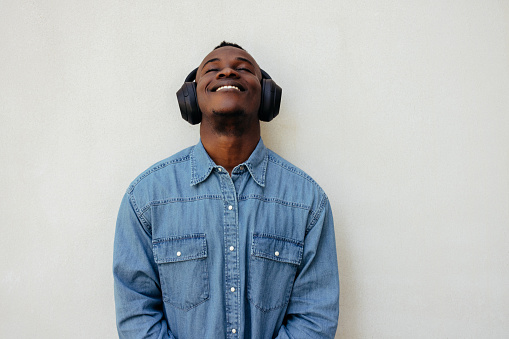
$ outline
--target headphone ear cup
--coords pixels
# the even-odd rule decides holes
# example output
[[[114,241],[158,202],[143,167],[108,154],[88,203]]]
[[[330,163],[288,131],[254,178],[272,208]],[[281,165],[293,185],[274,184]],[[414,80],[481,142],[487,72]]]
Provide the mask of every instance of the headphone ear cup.
[[[262,92],[260,106],[258,115],[260,120],[265,122],[269,122],[279,114],[282,93],[282,89],[271,79],[262,79]]]
[[[188,122],[193,125],[197,124],[201,122],[202,115],[198,105],[197,97],[196,92],[196,82],[184,82],[181,88],[176,93],[179,106],[181,112],[182,118]]]

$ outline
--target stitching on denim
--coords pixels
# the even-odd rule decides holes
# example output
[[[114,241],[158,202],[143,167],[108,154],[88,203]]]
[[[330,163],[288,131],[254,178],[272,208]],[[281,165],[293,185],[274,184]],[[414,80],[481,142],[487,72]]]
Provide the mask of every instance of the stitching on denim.
[[[266,233],[253,233],[253,241],[255,237],[256,238],[266,238],[273,239],[290,243],[294,244],[300,247],[304,247],[304,243],[300,241],[293,239],[275,235]]]
[[[129,198],[129,199],[133,207],[136,214],[144,227],[146,232],[150,234],[152,234],[152,228],[150,224],[143,215],[143,213],[141,213],[139,208],[136,202],[136,200],[133,194],[131,193],[128,194]]]
[[[263,180],[263,185],[261,186],[265,186],[265,182],[267,167],[268,167],[269,155],[269,151],[267,150],[266,154],[263,161],[263,172],[262,176]]]
[[[284,307],[289,303],[292,290],[293,290],[293,284],[292,282],[292,287],[289,289],[284,298],[285,302],[281,304],[275,305],[272,307],[265,307],[258,305],[256,301],[251,297],[252,293],[252,282],[253,278],[252,274],[253,274],[252,270],[250,268],[249,273],[247,291],[247,298],[256,308],[265,313],[270,311]],[[256,258],[259,260],[263,260],[262,259]],[[262,258],[264,260],[269,260],[267,259]],[[297,270],[297,267],[295,267],[295,270]],[[249,260],[253,260],[252,258]]]
[[[193,184],[195,173],[195,162],[196,162],[194,154],[195,148],[197,146],[194,146],[191,151],[189,155],[190,155],[191,167],[191,184]]]
[[[262,167],[262,172],[259,179],[256,175],[255,166],[250,163],[247,163],[246,166],[247,166],[249,171],[255,182],[259,185],[263,187],[265,187],[266,175],[268,160],[269,156],[268,152],[268,148],[267,151],[261,163],[261,164],[258,165]]]
[[[191,151],[190,153],[191,163],[191,180],[190,184],[193,185],[200,183],[206,179],[210,174],[214,167],[210,160],[209,161],[209,166],[207,170],[204,174],[204,175],[198,178],[195,177],[197,172],[196,167],[196,158],[194,154],[195,152],[196,146],[194,146]]]
[[[253,167],[254,166],[250,164],[252,163],[247,163],[246,166],[248,169],[248,171],[251,176],[255,182],[257,184],[262,187],[265,187],[265,178],[263,177],[261,181],[256,177],[255,172]],[[264,176],[264,172],[263,175]]]
[[[206,242],[206,235],[203,233],[198,233],[194,234],[180,236],[175,236],[163,238],[160,238],[153,240],[152,245],[155,259],[158,264],[163,263],[172,263],[205,258],[208,256]],[[199,241],[198,247],[201,247],[201,251],[193,255],[189,255],[176,258],[171,256],[169,257],[165,256],[160,258],[157,254],[157,252],[155,249],[157,245],[166,243],[170,243],[174,241],[181,241],[190,240],[192,239],[200,240]]]
[[[128,193],[132,192],[139,182],[149,175],[153,173],[170,165],[186,161],[190,160],[189,159],[189,154],[180,158],[174,159],[173,160],[158,164],[158,165],[146,171],[137,178],[129,187],[127,191]]]
[[[301,260],[296,260],[290,259],[287,257],[277,257],[273,255],[267,255],[266,253],[259,251],[253,251],[252,256],[256,258],[252,260],[265,260],[269,262],[275,262],[283,264],[287,264],[291,265],[298,266],[301,264],[302,260],[302,252],[300,248],[299,251],[299,259]]]
[[[141,213],[143,214],[147,212],[151,207],[173,203],[182,202],[192,202],[200,200],[222,200],[222,196],[218,195],[199,195],[201,196],[192,197],[188,197],[170,198],[158,200],[151,201],[141,209]]]
[[[191,180],[191,185],[194,185],[200,183],[206,179],[210,174],[213,168],[212,164],[211,166],[210,164],[209,167],[205,174],[202,177],[194,179]],[[194,178],[194,174],[193,172],[193,176]]]
[[[301,170],[298,169],[292,165],[290,165],[286,163],[281,162],[278,158],[276,158],[273,152],[270,153],[273,153],[268,155],[269,161],[279,166],[288,171],[300,176],[316,186],[318,189],[323,190],[321,188],[311,177]]]
[[[210,282],[207,262],[204,258],[200,258],[198,259],[204,260],[205,268],[205,272],[206,289],[207,297],[202,300],[198,303],[184,307],[183,306],[173,302],[169,299],[167,295],[163,293],[163,301],[168,303],[172,305],[177,308],[186,312],[204,303],[210,299]],[[205,234],[194,234],[189,236],[198,236],[203,235],[205,238]]]
[[[160,243],[168,241],[178,240],[195,239],[206,239],[206,234],[202,233],[197,233],[193,234],[180,236],[174,236],[162,238],[158,238],[153,240],[153,243],[154,245]]]
[[[203,250],[201,252],[195,255],[191,256],[179,257],[175,259],[176,258],[170,257],[166,257],[160,258],[156,256],[155,260],[157,264],[172,263],[182,262],[184,261],[197,260],[204,259],[208,257],[206,252],[207,251]]]
[[[163,301],[168,303],[181,310],[186,312],[196,307],[209,300],[210,298],[210,286],[207,298],[204,299],[200,302],[194,305],[192,305],[189,307],[184,308],[177,304],[170,301],[167,296],[165,297],[163,297]],[[207,273],[207,280],[208,278],[208,271]]]
[[[255,199],[263,201],[263,202],[276,203],[289,207],[295,208],[299,208],[307,210],[311,210],[311,206],[299,203],[285,201],[281,199],[277,198],[267,198],[263,196],[255,194],[251,194],[247,195],[239,196],[238,199],[240,201],[244,201],[250,199]]]
[[[322,197],[319,207],[314,214],[312,219],[309,225],[306,229],[306,235],[316,223],[318,221],[319,217],[323,211],[325,206],[328,201],[328,198],[326,194],[324,193],[323,192]]]
[[[259,186],[264,187],[265,187],[267,166],[268,162],[269,151],[270,150],[265,147],[264,152],[265,150],[265,155],[264,153],[263,158],[255,167],[251,161],[247,162],[244,163],[253,179]],[[256,170],[254,169],[259,167],[262,167],[262,172],[259,179],[257,176]]]
[[[261,259],[274,261],[282,263],[294,264],[295,265],[300,265],[302,259],[304,243],[296,240],[280,236],[264,233],[253,233],[253,240],[251,252],[251,255]],[[266,253],[262,250],[255,249],[256,238],[276,240],[280,242],[287,243],[293,245],[297,247],[297,259],[293,259],[287,256],[277,257],[274,255]]]
[[[256,308],[265,313],[273,310],[281,308],[285,306],[289,303],[289,299],[290,299],[288,296],[288,300],[284,303],[280,305],[275,306],[270,308],[265,308],[258,305],[256,303],[251,297],[252,296],[248,295],[248,299]],[[291,289],[290,291],[290,296],[291,294]]]

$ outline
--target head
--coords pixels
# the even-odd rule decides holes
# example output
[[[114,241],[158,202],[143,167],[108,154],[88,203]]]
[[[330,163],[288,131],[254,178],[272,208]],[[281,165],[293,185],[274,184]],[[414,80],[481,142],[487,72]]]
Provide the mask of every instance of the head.
[[[227,108],[228,101],[223,100],[216,96],[216,104],[219,99],[220,105],[211,108],[207,90],[211,87],[204,87],[210,85],[210,78],[208,85],[202,81],[211,76],[213,72],[222,71],[217,77],[227,81],[234,81],[235,78],[242,79],[246,77],[241,74],[249,70],[257,79],[261,79],[261,94],[259,106],[257,98],[257,91],[248,91],[250,97],[259,108],[258,113],[258,117],[260,121],[268,122],[278,115],[281,101],[282,90],[271,78],[267,73],[260,69],[256,62],[243,48],[236,44],[224,42],[218,46],[204,59],[199,68],[194,69],[187,77],[181,88],[177,92],[177,98],[183,119],[194,125],[201,122],[203,115],[200,106],[206,113],[217,112],[216,116],[221,116],[225,119],[240,116],[242,112],[247,112],[251,111],[253,107],[249,105],[250,110],[246,111],[245,107],[241,110],[235,110],[236,114],[223,114]],[[234,55],[230,58],[241,65],[225,66],[230,68],[228,75],[224,74],[224,70],[218,68],[221,64],[226,62],[228,58],[219,58],[223,53],[227,55],[233,53]],[[238,90],[245,92],[248,87],[242,88],[236,87],[222,87],[219,92],[225,91],[221,94],[228,94],[227,90]],[[242,62],[247,63],[253,67],[253,69],[247,69],[243,67]],[[197,85],[199,81],[202,86],[200,95],[197,94]]]
[[[202,128],[210,127],[218,134],[233,134],[238,136],[248,131],[259,128],[258,112],[260,107],[262,74],[260,68],[252,56],[238,45],[230,43],[223,42],[206,56],[198,68],[196,76],[196,92],[199,107],[202,113]]]

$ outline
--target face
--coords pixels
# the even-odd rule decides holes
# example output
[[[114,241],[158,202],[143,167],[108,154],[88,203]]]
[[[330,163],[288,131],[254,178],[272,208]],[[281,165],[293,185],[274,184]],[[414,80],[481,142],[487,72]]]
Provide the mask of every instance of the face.
[[[257,123],[258,110],[260,105],[261,93],[261,72],[255,60],[246,52],[238,48],[228,46],[217,49],[208,54],[199,67],[196,77],[198,104],[202,112],[203,118],[202,123],[206,121],[209,117],[218,116],[226,117],[230,115],[234,116],[245,115],[252,117],[256,116]]]

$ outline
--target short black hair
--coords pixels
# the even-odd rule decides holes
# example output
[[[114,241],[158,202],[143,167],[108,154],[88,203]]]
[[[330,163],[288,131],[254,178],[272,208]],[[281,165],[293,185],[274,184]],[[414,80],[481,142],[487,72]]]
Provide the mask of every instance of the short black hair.
[[[241,46],[235,43],[233,43],[224,41],[219,44],[219,45],[214,48],[214,50],[223,47],[233,47],[238,48],[242,50],[244,50]]]

